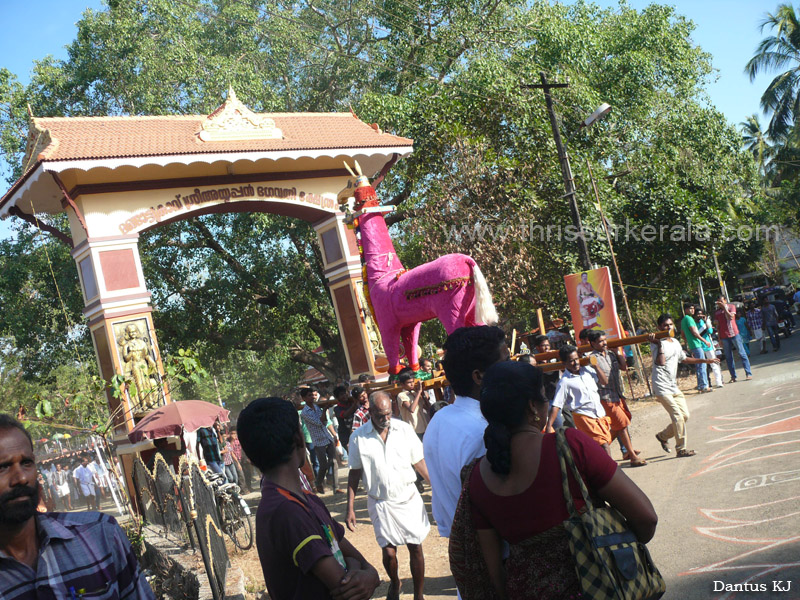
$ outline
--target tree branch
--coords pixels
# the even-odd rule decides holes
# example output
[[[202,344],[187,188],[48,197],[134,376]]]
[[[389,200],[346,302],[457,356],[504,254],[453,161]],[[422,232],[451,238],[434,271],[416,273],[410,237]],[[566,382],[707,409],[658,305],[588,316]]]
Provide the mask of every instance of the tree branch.
[[[385,220],[387,227],[402,222],[407,219],[415,216],[417,211],[412,209],[405,209],[396,211],[386,216]]]
[[[263,303],[268,304],[273,303],[277,303],[278,299],[277,293],[267,286],[255,280],[247,269],[229,252],[219,243],[205,224],[201,221],[193,218],[190,222],[205,241],[205,246],[217,253],[222,260],[250,287],[259,295],[264,299]]]
[[[311,366],[321,372],[330,382],[334,382],[340,376],[339,367],[336,363],[327,357],[308,351],[297,346],[289,349],[289,354],[292,361]]]

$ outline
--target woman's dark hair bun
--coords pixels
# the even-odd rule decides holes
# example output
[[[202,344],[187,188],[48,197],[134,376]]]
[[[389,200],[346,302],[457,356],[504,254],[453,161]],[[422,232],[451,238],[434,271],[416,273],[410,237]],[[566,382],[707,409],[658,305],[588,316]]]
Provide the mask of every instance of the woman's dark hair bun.
[[[484,434],[484,440],[487,452],[486,456],[491,466],[492,471],[501,475],[506,475],[510,473],[511,463],[511,454],[510,450],[511,434],[510,430],[505,425],[497,423],[490,423],[487,427]]]
[[[482,382],[480,402],[481,411],[488,423],[484,436],[484,440],[487,451],[486,456],[494,472],[503,475],[510,473],[511,463],[511,431],[525,424],[528,417],[529,402],[547,402],[543,391],[541,370],[533,365],[516,361],[504,361],[493,365],[485,372]]]

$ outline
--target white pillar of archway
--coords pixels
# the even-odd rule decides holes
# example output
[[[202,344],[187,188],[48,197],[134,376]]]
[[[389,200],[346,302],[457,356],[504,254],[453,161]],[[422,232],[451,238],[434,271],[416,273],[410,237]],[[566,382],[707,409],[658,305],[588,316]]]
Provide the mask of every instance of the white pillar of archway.
[[[344,348],[351,380],[355,380],[361,374],[377,374],[375,359],[376,355],[382,354],[381,339],[363,295],[361,262],[354,231],[344,223],[344,214],[339,213],[327,219],[314,224],[321,250],[326,277],[328,282],[337,318],[337,323]]]
[[[152,317],[152,307],[143,274],[138,249],[138,234],[126,236],[85,239],[73,249],[72,254],[78,269],[85,306],[84,310],[97,358],[101,376],[109,383],[117,373],[129,378],[135,370],[145,366],[150,372],[139,376],[148,382],[150,391],[147,397],[140,397],[134,384],[124,385],[121,398],[115,397],[111,389],[106,392],[115,432],[118,436],[126,434],[135,426],[134,417],[157,405],[170,401],[168,386],[164,384],[163,367]]]

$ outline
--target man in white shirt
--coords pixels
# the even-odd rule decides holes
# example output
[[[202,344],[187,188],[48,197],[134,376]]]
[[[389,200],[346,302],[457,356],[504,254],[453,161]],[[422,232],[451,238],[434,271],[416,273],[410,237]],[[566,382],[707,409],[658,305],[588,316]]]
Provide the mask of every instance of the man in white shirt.
[[[553,424],[561,409],[565,406],[571,410],[576,428],[590,436],[610,454],[610,444],[612,440],[609,419],[601,402],[598,390],[598,382],[604,386],[608,385],[608,378],[603,370],[596,371],[590,366],[581,366],[578,352],[576,347],[569,345],[559,348],[559,357],[566,369],[557,385],[552,405],[548,417],[546,431],[550,433],[554,432]]]
[[[107,469],[98,460],[97,456],[94,456],[88,466],[94,474],[97,487],[97,491],[101,492],[99,496],[106,497],[106,477]]]
[[[424,557],[421,543],[428,535],[430,526],[423,500],[415,484],[416,478],[415,469],[425,480],[429,480],[421,442],[411,426],[403,421],[392,418],[392,399],[386,392],[374,392],[370,398],[370,419],[353,434],[350,441],[347,512],[346,523],[350,530],[354,531],[356,523],[353,501],[362,477],[368,496],[368,510],[378,543],[382,550],[384,566],[391,580],[387,600],[399,600],[401,583],[398,575],[397,546],[408,545],[415,600],[423,600],[424,576]]]
[[[495,326],[461,327],[448,336],[443,348],[445,353],[443,360],[445,374],[455,395],[455,401],[437,412],[428,425],[423,442],[432,491],[432,510],[441,537],[449,537],[453,518],[461,491],[461,469],[474,459],[486,454],[483,437],[487,423],[480,411],[479,396],[483,373],[492,365],[510,357],[503,330]]]
[[[650,334],[649,339],[653,358],[652,385],[653,393],[670,416],[671,422],[666,428],[655,436],[665,452],[670,452],[669,439],[675,436],[676,444],[676,456],[681,457],[695,456],[696,452],[686,448],[686,432],[685,423],[690,415],[684,396],[677,384],[677,376],[678,364],[682,362],[689,364],[707,364],[720,363],[718,358],[706,359],[687,357],[678,340],[674,338],[664,338],[656,341],[655,334]],[[670,331],[673,327],[673,318],[667,313],[660,315],[657,322],[660,331]]]
[[[94,471],[89,468],[89,464],[88,455],[83,455],[81,465],[74,470],[73,476],[80,488],[81,494],[87,503],[87,510],[99,510],[96,494],[96,477]]]

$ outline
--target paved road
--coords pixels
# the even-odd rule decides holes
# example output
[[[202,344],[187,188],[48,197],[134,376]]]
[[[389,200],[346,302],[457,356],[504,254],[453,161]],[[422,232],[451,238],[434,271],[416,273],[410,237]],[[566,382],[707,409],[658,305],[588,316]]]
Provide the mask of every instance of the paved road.
[[[656,537],[649,545],[654,559],[668,582],[667,599],[685,600],[704,599],[724,600],[733,599],[800,599],[800,331],[782,342],[781,352],[753,356],[754,380],[746,382],[742,371],[738,382],[708,394],[687,396],[691,415],[688,427],[689,447],[697,450],[697,457],[677,459],[674,453],[664,454],[653,435],[669,421],[666,414],[658,404],[636,411],[633,429],[636,447],[644,451],[650,466],[625,471],[647,492],[660,516]]]

